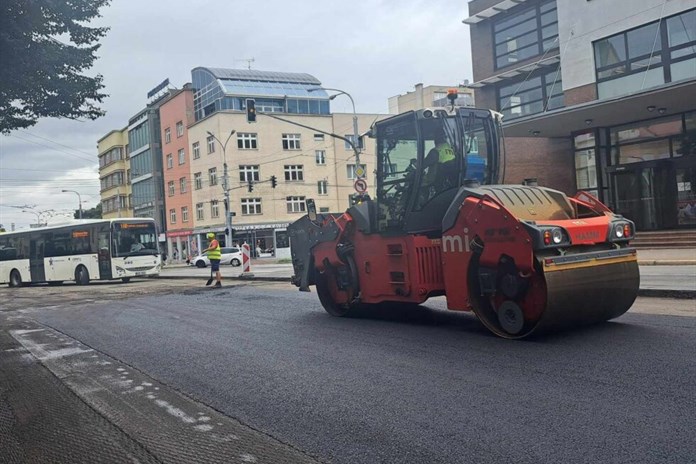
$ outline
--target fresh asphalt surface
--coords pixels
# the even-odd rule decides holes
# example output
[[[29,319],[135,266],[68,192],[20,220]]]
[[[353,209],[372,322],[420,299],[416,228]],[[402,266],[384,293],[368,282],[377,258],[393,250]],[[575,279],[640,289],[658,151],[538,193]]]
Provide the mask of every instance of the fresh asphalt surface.
[[[343,319],[330,317],[321,309],[315,293],[299,293],[283,285],[254,283],[214,290],[200,287],[181,293],[125,299],[118,302],[32,310],[30,316],[142,371],[195,399],[322,460],[340,463],[450,463],[457,462],[496,463],[617,463],[696,462],[694,387],[696,380],[696,318],[630,312],[612,323],[529,341],[512,342],[492,337],[472,315],[446,312],[441,298],[426,307],[401,313],[386,310],[370,317]],[[680,300],[669,304],[688,305],[695,302]]]

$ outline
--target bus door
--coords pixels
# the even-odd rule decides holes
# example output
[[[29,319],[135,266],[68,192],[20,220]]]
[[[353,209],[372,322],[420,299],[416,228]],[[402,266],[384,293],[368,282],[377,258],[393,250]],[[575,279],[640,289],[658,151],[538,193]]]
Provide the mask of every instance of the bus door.
[[[29,252],[31,282],[41,282],[46,280],[45,276],[44,259],[44,245],[45,241],[43,237],[35,237],[30,240],[30,248]]]
[[[108,228],[107,229],[99,231],[98,236],[98,262],[100,275],[100,279],[112,279],[112,270],[110,246],[110,232]]]

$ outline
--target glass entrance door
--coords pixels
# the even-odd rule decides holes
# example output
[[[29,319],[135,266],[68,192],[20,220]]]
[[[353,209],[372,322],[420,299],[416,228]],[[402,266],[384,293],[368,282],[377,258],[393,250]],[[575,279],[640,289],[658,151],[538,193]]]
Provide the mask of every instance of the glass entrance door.
[[[676,227],[676,220],[674,182],[674,174],[672,170],[665,167],[654,167],[642,168],[637,167],[629,170],[613,172],[614,194],[614,208],[616,212],[635,222],[637,230],[652,230]]]

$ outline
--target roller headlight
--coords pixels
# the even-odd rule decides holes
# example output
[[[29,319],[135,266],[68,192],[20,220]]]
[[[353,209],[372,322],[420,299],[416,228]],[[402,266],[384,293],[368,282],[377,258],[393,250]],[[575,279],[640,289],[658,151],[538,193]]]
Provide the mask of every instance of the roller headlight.
[[[562,229],[553,229],[552,232],[552,240],[554,244],[560,244],[563,240],[563,234],[561,230]]]
[[[614,234],[616,238],[620,238],[619,239],[624,237],[624,224],[622,223],[620,224],[616,224],[614,228]]]

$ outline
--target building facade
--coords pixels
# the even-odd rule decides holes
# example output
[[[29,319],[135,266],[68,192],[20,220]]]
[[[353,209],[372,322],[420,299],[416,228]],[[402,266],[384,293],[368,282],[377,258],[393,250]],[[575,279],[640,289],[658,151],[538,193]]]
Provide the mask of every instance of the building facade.
[[[102,217],[106,219],[132,216],[133,212],[130,206],[131,189],[128,180],[129,169],[128,148],[128,130],[124,129],[111,131],[99,140],[97,144],[99,161],[100,195],[102,206]]]
[[[413,110],[422,109],[428,107],[442,107],[450,104],[447,96],[449,89],[457,89],[458,93],[458,97],[454,104],[461,106],[474,106],[474,93],[473,89],[463,86],[443,86],[433,85],[425,86],[421,83],[415,85],[414,91],[410,91],[405,94],[396,95],[388,99],[389,114],[398,114]]]
[[[147,217],[155,220],[160,235],[159,239],[162,243],[165,238],[164,234],[166,229],[161,132],[159,106],[164,96],[149,104],[129,120],[128,131],[129,156],[130,164],[130,179],[132,195],[132,209],[135,217]]]
[[[289,257],[289,243],[286,231],[288,225],[305,214],[305,199],[314,198],[320,212],[343,212],[351,202],[356,166],[350,144],[327,135],[333,133],[353,140],[353,114],[334,114],[330,112],[329,95],[320,88],[322,82],[307,74],[212,68],[192,69],[191,98],[176,94],[160,106],[166,203],[169,245],[193,255],[206,247],[206,233],[213,232],[224,242],[226,209],[232,216],[233,244],[249,243],[254,253],[273,254],[278,258]],[[360,161],[368,173],[374,172],[375,146],[366,141]],[[258,115],[256,123],[249,124],[246,119],[246,101],[253,97]],[[380,114],[358,114],[358,124],[365,132]],[[225,208],[224,164],[228,167],[230,204]],[[183,124],[183,136],[175,141],[176,127],[180,120]],[[183,164],[177,164],[183,148]],[[271,177],[276,179],[276,188],[272,186]],[[171,142],[166,141],[169,127]],[[191,101],[193,117],[189,119]]]
[[[166,247],[168,258],[177,261],[185,260],[192,253],[198,253],[197,249],[192,250],[192,243],[190,239],[194,226],[194,221],[192,205],[191,158],[188,127],[194,122],[193,107],[193,92],[189,84],[180,89],[170,91],[169,95],[159,105],[160,129],[160,139],[162,143],[162,175],[165,192],[165,199]]]
[[[513,164],[524,151],[543,165],[539,182],[570,173],[572,186],[592,192],[616,211],[635,221],[639,230],[667,229],[696,226],[696,57],[696,8],[691,0],[616,0],[612,1],[542,0],[474,0],[469,3],[469,16],[464,22],[470,25],[477,104],[496,109],[504,114],[509,163]],[[510,147],[519,140],[532,145],[535,153]],[[543,146],[553,140],[559,150]]]

